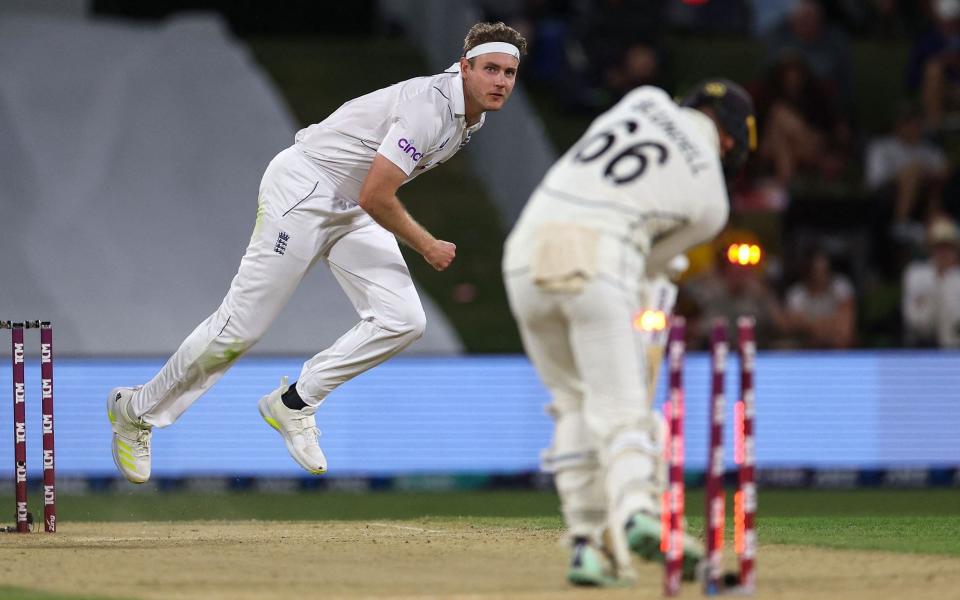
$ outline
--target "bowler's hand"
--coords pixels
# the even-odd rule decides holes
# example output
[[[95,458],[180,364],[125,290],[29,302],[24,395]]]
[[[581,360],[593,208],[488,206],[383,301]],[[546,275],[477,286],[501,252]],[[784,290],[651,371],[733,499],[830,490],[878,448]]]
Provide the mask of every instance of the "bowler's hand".
[[[436,240],[427,247],[423,254],[426,261],[438,271],[444,271],[452,262],[456,253],[456,244],[441,240]]]

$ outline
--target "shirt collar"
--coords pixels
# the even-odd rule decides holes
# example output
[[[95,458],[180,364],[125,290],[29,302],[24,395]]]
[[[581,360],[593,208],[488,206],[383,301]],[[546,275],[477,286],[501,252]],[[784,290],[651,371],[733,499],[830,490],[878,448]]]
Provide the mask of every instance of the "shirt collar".
[[[456,75],[451,83],[451,88],[452,108],[455,115],[461,117],[465,120],[465,100],[463,86],[463,81],[459,62],[456,62],[444,72],[447,73],[456,73]],[[465,128],[471,133],[479,129],[484,124],[486,113],[482,111],[479,121],[473,125]]]
[[[463,81],[459,62],[456,62],[444,72],[447,73],[456,73],[456,75],[451,83],[451,95],[454,114],[458,116],[465,116],[465,103],[463,85]]]

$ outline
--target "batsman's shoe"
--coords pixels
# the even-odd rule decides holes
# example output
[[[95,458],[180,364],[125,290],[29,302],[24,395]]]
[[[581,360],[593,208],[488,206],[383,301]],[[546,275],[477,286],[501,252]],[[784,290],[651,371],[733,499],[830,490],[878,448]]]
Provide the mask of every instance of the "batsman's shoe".
[[[663,562],[664,556],[661,547],[662,524],[659,519],[645,513],[635,513],[626,523],[625,530],[628,544],[631,550],[645,560]],[[699,565],[703,559],[704,553],[700,541],[684,532],[683,543],[683,561],[682,570],[683,580],[692,581],[696,579]]]
[[[107,413],[112,429],[112,455],[118,469],[129,482],[137,484],[145,483],[149,479],[151,471],[151,436],[152,427],[141,419],[132,417],[130,411],[130,404],[135,391],[140,388],[119,387],[112,389],[107,399]]]
[[[631,584],[631,581],[618,578],[611,560],[605,552],[584,538],[576,538],[573,542],[570,564],[567,573],[567,579],[571,584],[579,586],[610,587],[623,587]]]
[[[308,406],[300,410],[293,410],[283,404],[282,396],[288,389],[288,377],[283,377],[279,387],[261,398],[258,404],[258,409],[264,421],[280,433],[290,454],[298,464],[310,473],[318,475],[324,474],[327,469],[327,460],[318,444],[319,431],[316,426],[315,417],[316,408]]]

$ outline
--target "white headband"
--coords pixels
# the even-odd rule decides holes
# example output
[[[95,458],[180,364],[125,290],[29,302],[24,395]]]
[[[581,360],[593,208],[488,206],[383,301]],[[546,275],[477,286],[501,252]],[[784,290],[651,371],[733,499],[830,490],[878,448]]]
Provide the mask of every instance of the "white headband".
[[[491,53],[504,53],[510,55],[520,60],[520,53],[518,48],[510,43],[502,42],[488,42],[476,46],[467,52],[465,56],[466,59],[471,59],[482,54]]]

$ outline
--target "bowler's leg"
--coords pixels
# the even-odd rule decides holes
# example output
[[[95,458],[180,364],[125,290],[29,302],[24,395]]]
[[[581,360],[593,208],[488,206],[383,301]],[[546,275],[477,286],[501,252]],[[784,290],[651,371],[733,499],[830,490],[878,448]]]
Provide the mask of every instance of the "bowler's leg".
[[[193,330],[156,376],[134,396],[133,410],[151,425],[164,426],[171,424],[195,401],[220,379],[238,358],[259,340],[288,301],[310,266],[312,259],[309,255],[299,255],[288,245],[282,256],[275,250],[282,224],[268,221],[263,224],[252,240],[227,293],[218,309]],[[297,235],[287,231],[292,241]]]
[[[324,235],[323,220],[308,212],[287,210],[299,201],[327,193],[303,164],[303,157],[291,148],[280,153],[268,166],[261,183],[257,221],[247,249],[228,291],[218,309],[193,330],[157,375],[134,394],[130,409],[134,417],[140,417],[149,425],[162,427],[172,423],[225,373],[235,361],[260,339],[285,305],[319,254]]]
[[[394,236],[368,218],[365,225],[346,234],[333,245],[327,257],[328,265],[360,316],[360,321],[328,348],[317,354],[304,364],[296,388],[304,403],[315,407],[340,384],[394,356],[423,335],[426,321],[422,305]]]

